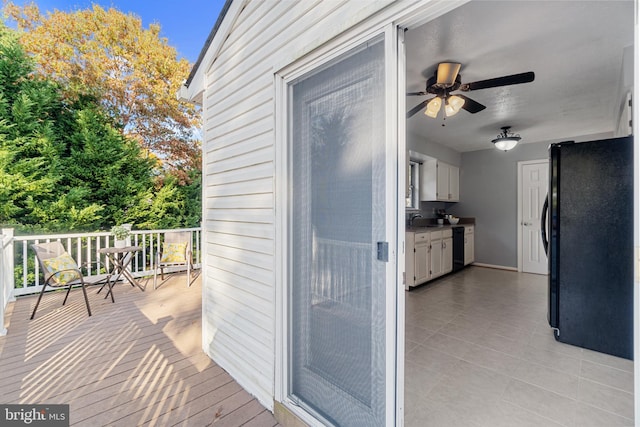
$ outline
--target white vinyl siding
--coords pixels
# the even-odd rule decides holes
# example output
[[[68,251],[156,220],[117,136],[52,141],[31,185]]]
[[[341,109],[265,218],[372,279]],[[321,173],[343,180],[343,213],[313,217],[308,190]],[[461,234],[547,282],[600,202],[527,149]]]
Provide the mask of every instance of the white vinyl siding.
[[[217,34],[210,49],[217,49],[216,57],[203,62],[205,89],[203,99],[204,140],[203,145],[203,244],[205,271],[203,278],[203,345],[206,352],[264,405],[273,409],[275,366],[275,237],[275,132],[274,73],[281,67],[325,42],[390,2],[349,1],[271,1],[248,1],[238,14],[224,19],[236,19],[228,34]]]

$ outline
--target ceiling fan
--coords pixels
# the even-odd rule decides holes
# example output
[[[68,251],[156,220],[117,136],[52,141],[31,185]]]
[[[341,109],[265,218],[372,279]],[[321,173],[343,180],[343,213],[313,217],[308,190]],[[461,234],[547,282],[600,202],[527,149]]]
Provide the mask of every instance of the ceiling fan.
[[[407,114],[407,119],[427,107],[424,114],[435,119],[444,103],[445,109],[445,116],[449,117],[464,109],[470,113],[474,114],[484,110],[485,106],[461,94],[451,94],[455,91],[465,92],[496,87],[532,82],[535,77],[534,72],[528,72],[510,75],[468,83],[462,83],[459,73],[461,63],[442,62],[438,64],[437,70],[432,77],[427,80],[425,91],[407,93],[407,96],[425,96],[431,94],[436,96],[422,102],[410,110]]]

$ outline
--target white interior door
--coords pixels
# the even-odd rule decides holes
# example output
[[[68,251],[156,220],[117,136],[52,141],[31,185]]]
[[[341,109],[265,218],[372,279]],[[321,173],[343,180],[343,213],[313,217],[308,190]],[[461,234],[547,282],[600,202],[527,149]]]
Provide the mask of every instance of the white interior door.
[[[534,162],[528,162],[521,165],[521,175],[520,179],[521,185],[521,229],[522,237],[521,241],[522,271],[527,273],[548,274],[548,266],[547,259],[541,239],[541,216],[542,208],[548,189],[548,160]]]
[[[392,236],[396,233],[396,222],[390,212],[395,212],[397,201],[397,186],[388,184],[393,172],[388,170],[389,158],[397,163],[391,141],[387,136],[385,40],[380,36],[342,55],[338,58],[288,83],[289,109],[289,216],[288,398],[327,424],[346,426],[383,426],[393,412],[395,385],[390,382],[389,348],[395,349],[395,340],[389,340],[389,330],[395,331],[395,322],[388,314],[389,301],[396,301],[389,289],[389,279],[396,276]]]

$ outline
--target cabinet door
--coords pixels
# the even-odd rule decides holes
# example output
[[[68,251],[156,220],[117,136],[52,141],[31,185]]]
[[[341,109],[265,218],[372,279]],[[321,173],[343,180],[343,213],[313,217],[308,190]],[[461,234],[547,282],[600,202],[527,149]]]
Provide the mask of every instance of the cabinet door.
[[[475,257],[474,252],[474,236],[473,232],[468,234],[465,234],[464,239],[464,265],[470,264],[470,263],[474,262]]]
[[[442,274],[450,273],[453,269],[453,238],[444,238],[442,241]]]
[[[421,201],[437,201],[437,160],[433,157],[432,159],[424,160],[419,169],[420,171],[420,181],[419,192]]]
[[[443,274],[442,269],[442,239],[440,239],[431,241],[430,260],[430,279],[432,279],[440,276]]]
[[[441,200],[445,201],[449,200],[449,171],[450,167],[447,163],[437,162],[437,200]]]
[[[449,201],[459,201],[459,168],[455,166],[449,166]]]
[[[429,279],[429,242],[424,244],[418,244],[415,246],[414,259],[414,282],[416,285],[424,282]]]

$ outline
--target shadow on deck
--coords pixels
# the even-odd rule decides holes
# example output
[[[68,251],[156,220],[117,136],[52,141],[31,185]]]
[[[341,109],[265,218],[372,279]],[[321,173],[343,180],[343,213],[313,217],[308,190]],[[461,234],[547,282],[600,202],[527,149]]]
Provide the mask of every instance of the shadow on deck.
[[[190,288],[186,287],[184,275],[177,275],[157,290],[153,290],[152,280],[146,281],[146,292],[120,282],[114,286],[115,305],[93,286],[88,291],[93,316],[88,317],[80,289],[72,291],[65,307],[61,305],[65,292],[58,291],[44,296],[34,320],[28,320],[37,296],[22,297],[9,305],[5,320],[9,334],[0,338],[0,403],[33,404],[70,404],[70,425],[87,426],[208,426],[240,426],[269,427],[278,425],[274,417],[203,352],[201,346],[201,277]]]

